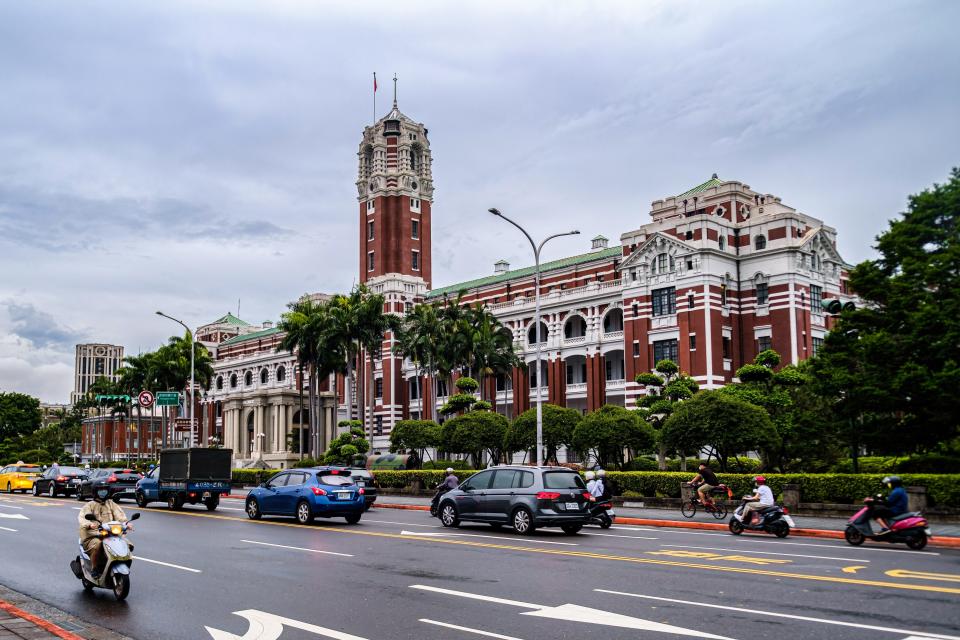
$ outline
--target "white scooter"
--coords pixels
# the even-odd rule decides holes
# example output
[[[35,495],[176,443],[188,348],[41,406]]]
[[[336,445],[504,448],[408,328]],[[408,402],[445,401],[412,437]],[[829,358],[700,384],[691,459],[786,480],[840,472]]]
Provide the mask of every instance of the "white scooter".
[[[98,577],[94,577],[91,559],[84,549],[81,540],[79,547],[80,554],[70,564],[71,570],[82,583],[84,590],[91,591],[95,588],[99,588],[112,590],[117,600],[123,601],[127,596],[130,588],[130,566],[133,560],[132,547],[125,539],[127,524],[116,521],[100,523],[98,534],[102,541],[102,550],[106,557],[105,567]],[[92,522],[98,522],[93,514],[87,514],[86,519]],[[132,521],[140,518],[140,513],[134,513],[130,519]]]

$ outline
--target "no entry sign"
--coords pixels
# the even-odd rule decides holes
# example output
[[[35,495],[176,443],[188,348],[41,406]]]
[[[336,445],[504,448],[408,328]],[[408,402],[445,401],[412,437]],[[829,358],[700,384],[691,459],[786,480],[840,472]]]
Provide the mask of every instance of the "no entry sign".
[[[141,407],[148,408],[152,406],[155,400],[154,395],[150,390],[144,390],[139,393],[138,397],[138,401]]]

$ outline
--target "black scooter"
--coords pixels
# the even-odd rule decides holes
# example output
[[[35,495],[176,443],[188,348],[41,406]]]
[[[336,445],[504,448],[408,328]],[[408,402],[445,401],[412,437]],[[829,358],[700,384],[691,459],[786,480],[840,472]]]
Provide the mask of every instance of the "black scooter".
[[[603,529],[607,529],[611,527],[616,517],[613,508],[612,501],[600,499],[590,507],[590,513],[586,524],[597,525]]]
[[[754,512],[754,518],[749,525],[742,520],[745,506],[750,501],[743,499],[728,523],[730,532],[735,535],[739,535],[745,531],[762,531],[773,534],[780,538],[785,538],[790,534],[790,529],[796,527],[794,521],[780,505],[771,505],[758,512]]]
[[[430,509],[430,513],[431,517],[437,517],[437,513],[439,502],[441,497],[451,489],[439,484],[434,487],[435,491],[436,490],[431,502]]]

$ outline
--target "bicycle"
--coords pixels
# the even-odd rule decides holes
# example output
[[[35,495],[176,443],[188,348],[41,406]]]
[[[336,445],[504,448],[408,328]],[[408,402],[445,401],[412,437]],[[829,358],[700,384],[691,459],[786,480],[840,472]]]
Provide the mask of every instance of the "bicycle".
[[[689,518],[693,518],[697,511],[698,507],[710,514],[716,519],[721,520],[725,518],[728,514],[728,510],[721,497],[709,503],[703,503],[699,498],[696,490],[699,485],[695,485],[687,484],[693,488],[693,493],[691,499],[681,504],[681,512],[684,517]],[[731,494],[730,490],[724,485],[719,485],[710,492],[720,497],[723,494]]]

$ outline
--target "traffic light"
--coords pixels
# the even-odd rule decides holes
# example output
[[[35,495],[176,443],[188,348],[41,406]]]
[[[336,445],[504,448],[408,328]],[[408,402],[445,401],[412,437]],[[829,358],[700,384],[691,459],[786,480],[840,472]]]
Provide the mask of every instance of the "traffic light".
[[[97,402],[123,402],[129,404],[131,399],[129,395],[124,394],[120,395],[99,394],[94,397]]]
[[[825,298],[821,300],[821,305],[824,311],[831,315],[839,315],[843,311],[853,311],[856,307],[852,300],[845,303],[836,298]]]

